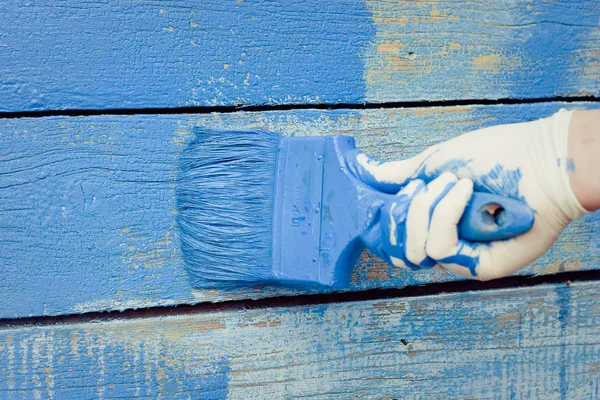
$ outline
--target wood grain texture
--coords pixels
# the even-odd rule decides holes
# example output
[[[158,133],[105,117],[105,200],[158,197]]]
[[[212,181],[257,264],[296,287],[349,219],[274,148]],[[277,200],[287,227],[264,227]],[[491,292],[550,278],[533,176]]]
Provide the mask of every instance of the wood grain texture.
[[[82,398],[247,399],[351,399],[596,399],[600,397],[600,307],[600,286],[598,282],[549,285],[526,288],[359,302],[233,311],[182,316],[0,330],[0,399],[39,398],[69,399]]]
[[[440,1],[356,1],[350,0],[289,2],[216,0],[137,1],[105,0],[32,2],[0,0],[0,111],[76,109],[105,109],[198,106],[328,103],[332,104],[395,101],[519,98],[547,98],[557,96],[597,96],[600,92],[600,0],[502,1],[475,0],[467,2]]]
[[[266,288],[225,292],[192,290],[183,271],[175,221],[174,187],[178,156],[191,137],[193,126],[236,129],[264,128],[290,135],[350,134],[356,137],[358,145],[382,160],[412,157],[431,145],[473,129],[494,124],[523,121],[550,115],[566,104],[545,103],[530,105],[510,105],[437,108],[320,111],[308,110],[281,112],[196,115],[60,117],[0,120],[0,229],[0,318],[65,314],[233,299],[257,298],[298,292]],[[522,274],[546,274],[564,271],[600,268],[600,214],[588,216],[569,227],[550,251]],[[397,287],[460,279],[442,272],[408,272],[389,266],[367,255],[353,274],[350,290]],[[594,107],[598,105],[581,103],[569,107]]]

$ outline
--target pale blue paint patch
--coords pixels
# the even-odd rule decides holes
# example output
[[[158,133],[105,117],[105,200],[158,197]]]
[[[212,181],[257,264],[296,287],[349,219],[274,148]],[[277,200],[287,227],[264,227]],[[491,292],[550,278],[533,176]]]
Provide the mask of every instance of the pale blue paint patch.
[[[230,370],[229,361],[225,358],[221,358],[208,365],[205,372],[205,375],[199,379],[197,386],[201,390],[202,396],[208,400],[217,400],[226,399],[228,394],[228,386],[230,378]]]
[[[231,367],[228,357],[218,350],[211,355],[199,354],[195,348],[187,348],[183,343],[166,341],[162,330],[154,331],[152,337],[143,338],[138,327],[129,327],[126,340],[113,332],[100,332],[90,333],[88,329],[60,329],[56,331],[41,329],[35,331],[33,337],[28,337],[27,331],[16,331],[11,340],[11,346],[20,343],[11,352],[10,368],[17,364],[28,378],[12,381],[0,376],[0,398],[30,398],[41,392],[43,398],[83,399],[88,398],[138,398],[142,397],[176,399],[188,399],[191,392],[194,398],[218,400],[227,398]],[[190,357],[196,357],[193,362],[186,361]],[[14,395],[6,397],[7,392]],[[177,327],[171,327],[175,332]]]
[[[54,1],[35,4],[7,1],[0,8],[1,26],[0,79],[0,111],[125,108],[306,103],[359,103],[365,99],[364,67],[360,54],[376,32],[364,2],[350,0],[291,2],[208,1],[130,2],[110,0],[82,5],[77,1]]]
[[[568,338],[567,330],[569,326],[570,312],[570,308],[572,304],[571,292],[571,288],[565,285],[556,287],[555,290],[557,296],[558,316],[558,321],[560,325],[560,362],[559,383],[561,399],[563,400],[568,398],[567,394],[569,389],[568,385],[567,366],[574,361],[569,359],[566,353],[567,342]]]

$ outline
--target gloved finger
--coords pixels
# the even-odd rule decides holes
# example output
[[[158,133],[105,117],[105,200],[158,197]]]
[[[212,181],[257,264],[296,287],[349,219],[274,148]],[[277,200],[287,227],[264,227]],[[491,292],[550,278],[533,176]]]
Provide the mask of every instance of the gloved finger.
[[[427,255],[435,260],[445,269],[459,275],[484,281],[504,277],[529,264],[541,255],[554,241],[557,235],[550,229],[536,222],[531,230],[524,234],[512,239],[487,243],[472,243],[462,240],[458,236],[457,225],[472,194],[472,182],[467,179],[461,179],[436,206],[431,219],[426,248]]]
[[[527,233],[508,240],[495,241],[488,244],[468,243],[464,242],[462,247],[453,259],[456,262],[451,262],[447,259],[441,260],[443,268],[460,275],[485,281],[507,276],[528,265],[542,255],[546,249],[550,247],[556,239],[556,235],[550,234],[550,229],[534,224],[533,228]],[[468,258],[475,259],[475,264],[469,263]]]
[[[436,205],[450,190],[458,181],[458,178],[453,174],[448,172],[441,175],[426,186],[426,188],[416,195],[411,202],[406,220],[406,258],[412,263],[420,266],[424,268],[432,268],[437,262],[426,255],[426,245],[428,238],[430,220]]]
[[[445,264],[456,264],[466,268],[475,276],[475,269],[478,264],[478,255],[475,249],[471,248],[467,242],[459,240],[457,225],[473,192],[473,182],[468,179],[462,179],[457,182],[439,202],[435,207],[431,218],[426,246],[426,251],[427,255],[435,260],[445,268]]]
[[[381,162],[372,159],[359,149],[350,150],[345,156],[347,165],[352,174],[374,189],[391,194],[399,192],[408,180],[416,177],[424,162],[428,157],[436,151],[435,147],[431,147],[424,152],[415,157],[401,161]]]
[[[387,202],[381,209],[382,217],[382,233],[383,249],[392,264],[403,268],[418,269],[419,267],[408,262],[405,256],[406,228],[405,222],[412,199],[425,188],[425,183],[421,180],[411,180],[392,200]]]

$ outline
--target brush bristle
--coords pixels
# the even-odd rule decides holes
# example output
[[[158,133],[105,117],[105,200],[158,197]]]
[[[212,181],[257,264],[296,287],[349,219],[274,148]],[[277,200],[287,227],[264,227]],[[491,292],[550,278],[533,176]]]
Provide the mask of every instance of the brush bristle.
[[[277,157],[280,135],[265,131],[239,131],[207,130],[195,128],[195,138],[183,152],[181,158],[181,167],[176,186],[176,193],[182,254],[186,269],[194,287],[203,288],[219,288],[266,283],[271,279],[271,258],[273,203]]]

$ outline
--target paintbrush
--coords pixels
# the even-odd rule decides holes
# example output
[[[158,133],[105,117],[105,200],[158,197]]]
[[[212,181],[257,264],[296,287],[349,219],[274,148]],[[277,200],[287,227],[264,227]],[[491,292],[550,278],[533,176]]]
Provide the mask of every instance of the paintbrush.
[[[346,164],[345,155],[355,149],[354,138],[347,136],[301,137],[286,137],[265,130],[243,131],[211,130],[195,128],[195,137],[181,155],[181,167],[176,186],[176,194],[182,254],[185,266],[194,288],[228,288],[252,285],[279,285],[345,287],[349,284],[351,272],[365,246],[360,238],[372,205],[395,197],[373,189],[354,176]],[[533,211],[522,202],[501,196],[475,191],[458,226],[459,238],[473,241],[485,241],[505,239],[528,231],[533,223]],[[486,209],[492,203],[499,212],[492,216]]]

